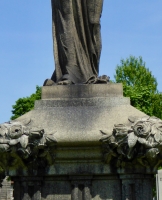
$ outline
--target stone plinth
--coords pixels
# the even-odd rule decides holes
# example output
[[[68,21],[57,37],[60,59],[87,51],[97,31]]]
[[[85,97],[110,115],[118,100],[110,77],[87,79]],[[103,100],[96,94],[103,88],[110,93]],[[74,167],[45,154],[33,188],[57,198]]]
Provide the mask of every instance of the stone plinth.
[[[83,98],[104,97],[117,96],[115,97],[123,96],[123,89],[122,84],[115,84],[109,83],[107,84],[98,84],[80,85],[57,85],[49,87],[43,87],[42,90],[42,100],[47,99],[55,99],[62,98],[60,99],[67,98]]]
[[[134,116],[141,117],[146,115],[130,105],[130,99],[123,97],[122,92],[123,92],[121,84],[104,84],[102,85],[82,85],[60,86],[43,87],[42,92],[42,100],[35,102],[35,109],[26,114],[18,119],[21,120],[28,118],[32,118],[32,126],[42,127],[48,132],[56,132],[55,135],[59,144],[76,146],[75,145],[83,143],[84,146],[91,143],[100,145],[99,139],[101,136],[100,130],[106,129],[108,130],[112,130],[115,123],[128,124],[128,116]]]
[[[35,102],[35,109],[17,119],[20,122],[31,119],[28,128],[37,127],[37,131],[44,129],[46,135],[45,146],[42,142],[42,138],[36,143],[37,147],[34,151],[39,151],[39,154],[31,154],[30,160],[34,158],[36,161],[33,165],[28,158],[25,162],[30,164],[30,168],[26,167],[15,169],[9,167],[8,171],[14,182],[14,190],[15,200],[36,200],[40,199],[45,200],[55,199],[64,200],[88,200],[92,199],[97,200],[105,199],[122,200],[144,200],[142,199],[152,200],[152,195],[150,192],[152,176],[152,171],[143,166],[137,165],[138,166],[131,165],[131,159],[128,165],[125,162],[125,168],[123,163],[118,164],[116,161],[111,163],[105,161],[105,148],[101,141],[104,132],[109,135],[113,130],[114,124],[125,124],[129,126],[132,123],[127,119],[131,116],[140,118],[146,115],[130,105],[130,99],[123,97],[122,85],[110,83],[109,84],[97,85],[47,86],[42,88],[42,99]],[[56,139],[56,145],[51,149],[51,135]],[[29,131],[28,137],[34,133]]]

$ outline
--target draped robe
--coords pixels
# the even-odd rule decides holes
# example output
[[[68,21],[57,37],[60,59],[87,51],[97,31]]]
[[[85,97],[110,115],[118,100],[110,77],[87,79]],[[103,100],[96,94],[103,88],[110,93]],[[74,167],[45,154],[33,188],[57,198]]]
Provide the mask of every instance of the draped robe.
[[[55,66],[55,70],[53,74],[51,79],[57,83],[58,82],[65,79],[69,79],[74,83],[88,83],[89,81],[93,82],[94,79],[98,76],[99,68],[99,62],[101,50],[100,20],[101,14],[102,12],[103,0],[51,0],[52,8],[52,20],[53,42],[54,54]]]

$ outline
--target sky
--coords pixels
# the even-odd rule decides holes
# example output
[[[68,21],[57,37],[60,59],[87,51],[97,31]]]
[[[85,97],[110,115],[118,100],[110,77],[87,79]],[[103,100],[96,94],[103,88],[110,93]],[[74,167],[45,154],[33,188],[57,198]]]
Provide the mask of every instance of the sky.
[[[50,78],[54,70],[54,65],[52,41],[52,29],[51,6],[50,0],[0,0],[0,123],[2,123],[10,120],[12,107],[17,99],[28,96],[35,92],[36,85],[42,86],[45,79]],[[162,36],[162,16],[161,12],[162,8],[162,0],[104,0],[103,11],[101,21],[102,47],[102,51],[100,63],[100,75],[107,74],[113,81],[116,66],[120,64],[120,60],[123,59],[129,58],[130,55],[137,57],[141,56],[146,63],[146,67],[150,70],[157,80],[158,84],[158,90],[162,92]]]

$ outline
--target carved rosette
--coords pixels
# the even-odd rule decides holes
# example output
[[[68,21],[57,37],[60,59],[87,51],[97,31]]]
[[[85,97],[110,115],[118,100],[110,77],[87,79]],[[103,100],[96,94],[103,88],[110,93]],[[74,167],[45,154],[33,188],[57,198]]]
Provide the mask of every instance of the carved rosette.
[[[50,134],[47,134],[44,129],[41,128],[31,127],[31,119],[27,122],[12,121],[6,123],[0,124],[0,157],[1,155],[0,164],[0,171],[2,174],[5,170],[5,172],[9,170],[21,170],[25,169],[26,170],[30,173],[30,171],[36,171],[39,169],[43,169],[47,164],[50,165],[54,162],[54,154],[57,142],[54,136],[54,133]]]
[[[121,124],[114,125],[113,131],[111,133],[107,131],[100,131],[103,135],[100,140],[103,146],[104,162],[112,164],[111,163],[117,167],[125,167],[128,163],[134,165],[138,164],[144,167],[150,167],[153,171],[157,170],[158,166],[162,163],[162,120],[155,117],[149,117],[147,116],[142,118],[135,121],[131,119],[129,120],[132,124],[128,126]]]

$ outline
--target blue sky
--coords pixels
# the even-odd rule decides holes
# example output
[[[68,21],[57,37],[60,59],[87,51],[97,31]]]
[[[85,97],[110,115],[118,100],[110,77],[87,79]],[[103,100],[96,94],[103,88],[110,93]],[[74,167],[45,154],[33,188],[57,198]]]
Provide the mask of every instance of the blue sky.
[[[37,85],[41,86],[46,78],[50,78],[54,70],[53,49],[52,50],[51,9],[50,0],[1,0],[0,3],[0,123],[10,120],[11,114],[12,106],[18,98],[28,96],[35,91],[36,84]],[[158,90],[162,92],[162,49],[162,16],[161,12],[162,8],[162,0],[104,0],[104,6],[101,20],[102,40],[102,52],[100,66],[100,75],[104,74],[108,75],[113,79],[116,67],[122,58],[125,59],[132,55],[137,57],[142,56],[147,68],[149,68],[152,73],[156,78],[158,82]]]

